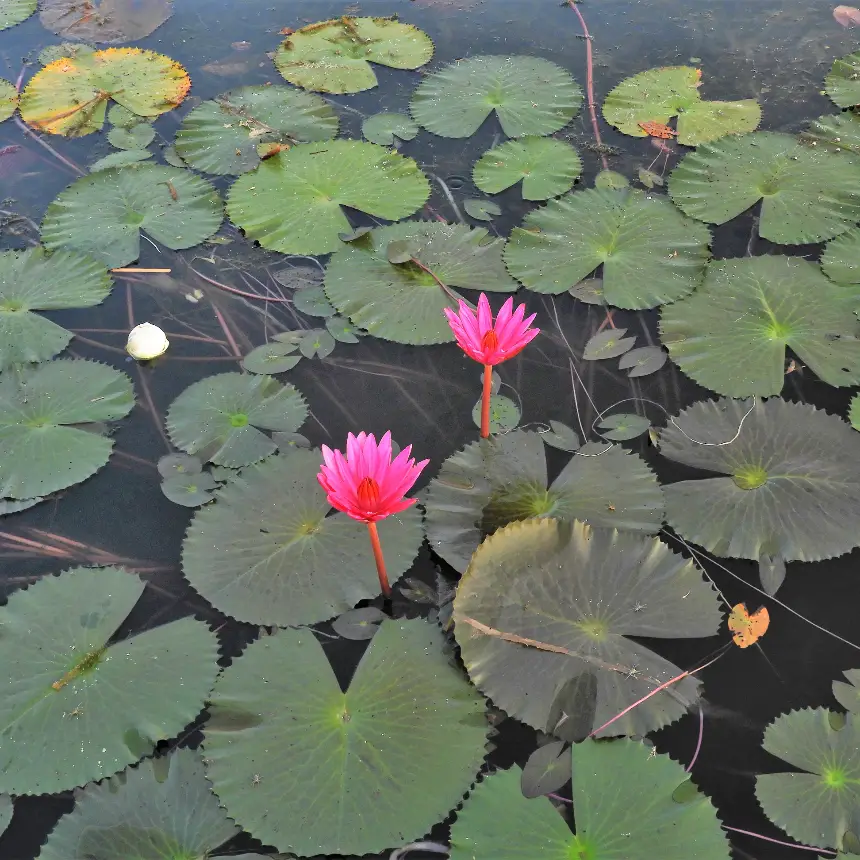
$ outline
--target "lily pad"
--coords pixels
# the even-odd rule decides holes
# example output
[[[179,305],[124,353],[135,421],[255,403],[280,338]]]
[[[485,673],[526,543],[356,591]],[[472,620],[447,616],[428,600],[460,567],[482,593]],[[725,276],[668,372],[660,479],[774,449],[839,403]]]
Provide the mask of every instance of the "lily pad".
[[[667,124],[672,117],[677,116],[677,142],[687,146],[696,146],[728,135],[755,131],[761,119],[761,108],[754,99],[735,101],[703,101],[699,92],[702,74],[700,69],[687,66],[648,69],[624,80],[607,95],[603,107],[604,119],[625,134],[637,137],[648,136],[638,123],[653,122]]]
[[[860,395],[855,395],[850,402],[848,419],[853,429],[860,431]]]
[[[832,687],[834,696],[841,705],[848,711],[854,713],[860,713],[860,670],[856,669],[843,671],[843,673],[848,683],[840,681],[834,681]]]
[[[293,354],[298,348],[296,344],[273,341],[255,348],[242,359],[242,368],[250,373],[259,374],[275,374],[284,372],[293,368],[298,364],[302,356]]]
[[[387,617],[382,611],[375,607],[370,606],[350,610],[334,619],[331,624],[333,631],[343,638],[355,641],[361,641],[373,638],[378,629],[377,625]]]
[[[560,790],[571,778],[571,755],[564,741],[552,741],[534,750],[526,762],[521,775],[521,788],[523,796],[527,798],[536,798]]]
[[[245,470],[221,491],[217,501],[196,514],[183,546],[183,570],[191,585],[219,610],[244,622],[281,626],[312,624],[339,615],[361,601],[379,595],[379,584],[367,529],[342,513],[333,514],[316,477],[322,459],[318,452],[294,449]],[[392,582],[409,568],[423,540],[419,512],[413,507],[377,523],[389,577]]]
[[[172,15],[173,7],[171,0],[87,0],[86,5],[81,5],[80,0],[40,0],[40,21],[47,29],[64,37],[106,43],[134,41],[149,35]]]
[[[14,373],[0,374],[0,498],[27,499],[47,495],[85,480],[107,463],[114,441],[84,425],[124,418],[134,405],[133,390],[128,377],[110,367],[86,360],[57,360]]]
[[[39,247],[27,250],[0,252],[0,370],[15,364],[45,361],[60,353],[74,337],[71,332],[44,317],[34,314],[34,310],[54,310],[81,307],[91,307],[101,303],[110,294],[112,282],[104,266],[87,256],[76,252],[58,252],[50,256]]]
[[[109,776],[153,751],[155,743],[174,736],[199,713],[217,675],[217,638],[205,624],[189,617],[113,642],[113,638],[143,593],[146,584],[136,576],[115,568],[78,568],[44,578],[27,589],[14,592],[0,612],[0,624],[5,633],[0,642],[0,662],[4,692],[0,712],[7,738],[0,752],[0,790],[17,795],[55,793]]]
[[[118,149],[129,150],[143,150],[151,143],[155,135],[154,127],[146,123],[138,123],[128,128],[114,127],[108,133],[107,137],[110,144]]]
[[[659,449],[665,457],[685,465],[717,473],[717,477],[683,481],[664,486],[668,523],[684,538],[720,556],[758,560],[764,555],[781,557],[786,561],[814,561],[839,556],[860,544],[860,534],[854,526],[860,513],[860,438],[845,421],[804,404],[772,399],[754,405],[751,400],[700,401],[679,414],[659,436]]]
[[[599,172],[595,178],[594,183],[595,188],[603,190],[621,190],[629,188],[630,184],[628,179],[620,173],[612,170],[604,169]]]
[[[521,137],[525,135],[549,135],[563,128],[579,110],[583,96],[581,89],[566,70],[545,59],[527,56],[477,56],[458,61],[426,77],[414,92],[410,108],[413,117],[422,126],[441,137],[464,138],[472,136],[492,112],[496,112],[503,131],[508,137]]]
[[[362,126],[362,133],[366,140],[379,145],[391,146],[395,144],[395,138],[405,141],[413,140],[418,135],[419,127],[410,116],[403,114],[386,112],[373,115],[364,120]]]
[[[654,475],[640,458],[618,446],[587,442],[570,460],[552,484],[548,483],[546,459],[541,433],[518,430],[492,439],[472,443],[447,459],[427,489],[425,525],[431,548],[458,571],[464,571],[483,537],[514,521],[532,518],[555,517],[565,520],[579,519],[597,525],[647,533],[657,533],[663,520],[663,502],[660,488]]]
[[[258,150],[261,144],[284,144],[289,146],[299,143],[332,139],[337,135],[339,121],[332,107],[319,96],[283,86],[247,86],[227,92],[194,108],[184,119],[176,137],[176,151],[183,160],[196,169],[215,174],[241,174],[257,168],[261,160]]]
[[[38,55],[38,62],[44,66],[63,58],[67,58],[76,59],[80,54],[87,53],[93,53],[97,50],[95,46],[90,44],[79,42],[65,42],[55,45],[50,45],[42,50]],[[140,119],[135,116],[134,119],[137,123]]]
[[[497,772],[483,780],[470,794],[451,829],[451,860],[514,860],[537,857],[553,860],[576,858],[623,858],[627,860],[690,860],[730,860],[730,847],[711,800],[699,793],[688,803],[680,804],[673,800],[673,791],[687,776],[680,765],[665,755],[651,755],[648,745],[626,739],[599,743],[591,741],[576,745],[566,754],[572,761],[575,835],[547,799],[527,800],[519,790],[519,768]]]
[[[498,193],[522,181],[522,195],[525,200],[544,200],[561,195],[570,190],[582,171],[582,162],[576,150],[566,142],[550,138],[530,136],[521,139],[508,141],[486,152],[476,164],[473,171],[473,178],[476,186],[486,193]]]
[[[138,259],[140,253],[141,231],[173,251],[191,247],[214,235],[223,220],[221,200],[212,185],[189,171],[155,164],[141,164],[102,171],[76,180],[49,205],[42,226],[42,241],[47,249],[68,248],[88,253],[111,268],[124,266]]]
[[[823,241],[844,232],[860,219],[860,160],[845,153],[833,153],[804,144],[791,135],[772,132],[759,132],[739,137],[730,137],[702,147],[686,156],[670,175],[669,192],[673,200],[687,215],[710,223],[723,224],[762,200],[759,231],[762,237],[776,243],[797,244]]]
[[[627,328],[605,330],[594,335],[587,341],[584,347],[582,356],[583,360],[602,360],[619,357],[631,350],[636,343],[636,336],[624,338]]]
[[[468,216],[474,219],[482,221],[489,221],[502,214],[502,208],[492,201],[478,198],[470,198],[463,201],[463,208]]]
[[[541,731],[551,732],[564,738],[568,721],[549,722],[554,702],[563,686],[584,673],[594,674],[598,684],[592,731],[682,672],[679,668],[638,642],[640,637],[667,639],[714,636],[722,621],[717,595],[692,562],[675,553],[657,539],[588,526],[576,520],[534,519],[510,524],[485,540],[475,553],[458,586],[453,616],[461,657],[474,684],[506,713]],[[699,680],[689,676],[642,702],[596,736],[643,735],[679,719],[698,698]]]
[[[618,366],[620,370],[628,370],[628,378],[636,378],[649,375],[661,369],[666,363],[668,359],[668,353],[659,347],[652,346],[634,349],[624,354],[621,358]]]
[[[603,418],[599,424],[600,434],[603,438],[612,441],[626,441],[636,438],[646,432],[651,426],[651,422],[646,418],[637,414],[625,413],[619,413]]]
[[[74,58],[62,58],[44,67],[30,80],[21,97],[20,106],[22,118],[31,126],[43,132],[76,137],[99,131],[104,125],[107,104],[112,99],[141,117],[155,117],[178,106],[184,99],[190,87],[190,80],[184,68],[169,58],[151,51],[134,48],[111,48],[91,53],[82,53]]]
[[[169,436],[176,447],[190,454],[199,454],[204,460],[232,468],[239,468],[263,459],[278,450],[276,445],[262,430],[296,432],[307,416],[308,408],[300,392],[290,383],[282,385],[270,376],[250,375],[232,372],[210,376],[191,385],[170,405],[165,421]]]
[[[375,87],[378,81],[370,62],[398,69],[415,69],[429,62],[433,54],[433,43],[423,31],[393,18],[345,17],[316,23],[293,32],[278,48],[274,60],[279,72],[289,82],[306,89],[334,93],[355,93]]]
[[[302,339],[299,345],[300,351],[305,358],[325,358],[333,352],[336,342],[332,335],[326,330],[321,329],[317,330],[308,331]]]
[[[571,453],[576,451],[580,448],[582,443],[578,434],[571,428],[563,423],[552,420],[550,420],[550,432],[541,432],[542,441],[546,444],[559,450],[566,451]]]
[[[239,177],[230,190],[227,207],[229,217],[248,237],[266,248],[288,254],[321,254],[338,250],[342,244],[338,234],[351,232],[352,227],[341,207],[345,206],[379,218],[396,220],[407,217],[423,206],[429,195],[429,184],[415,162],[389,149],[361,141],[340,140],[327,143],[303,144],[264,160],[253,173]]]
[[[704,284],[692,295],[662,310],[660,328],[661,340],[680,369],[703,386],[729,397],[764,396],[778,394],[784,386],[787,347],[824,382],[837,387],[860,384],[860,327],[853,313],[859,302],[856,292],[835,285],[824,276],[818,266],[800,258],[767,255],[714,262],[709,266]]]
[[[37,10],[37,0],[0,0],[0,30],[6,29],[24,21]]]
[[[89,172],[94,173],[104,170],[136,164],[148,160],[152,158],[152,153],[146,150],[121,150],[111,153],[104,157],[89,165]]]
[[[828,242],[821,257],[821,268],[825,275],[837,284],[853,286],[860,285],[860,228],[853,228]]]
[[[521,417],[521,410],[517,403],[506,396],[495,394],[490,397],[490,432],[494,434],[506,433],[514,429],[519,424]],[[472,411],[472,418],[475,425],[481,428],[481,420],[482,400],[478,400]]]
[[[0,122],[12,116],[17,108],[19,99],[17,91],[14,85],[10,82],[0,78]]]
[[[358,240],[343,245],[332,257],[326,270],[325,292],[337,311],[358,327],[377,337],[408,344],[428,344],[454,341],[443,312],[444,307],[456,308],[459,295],[453,287],[490,292],[514,292],[518,284],[507,274],[502,261],[503,240],[491,237],[486,229],[438,222],[408,222],[375,229]],[[433,276],[413,263],[391,264],[388,258],[388,246],[395,241],[410,242],[413,256],[435,275],[447,289],[443,289]]]
[[[199,473],[190,475],[178,475],[167,478],[161,484],[162,493],[171,501],[185,507],[198,507],[213,500],[214,496],[211,491],[217,488],[217,483],[209,473]]]
[[[831,152],[841,152],[845,151],[856,154],[860,154],[860,118],[852,110],[836,115],[823,116],[811,121],[807,129],[799,135],[799,139],[808,145]]]
[[[129,129],[141,123],[141,118],[125,107],[115,102],[108,111],[107,116],[108,123],[114,127]],[[76,54],[68,54],[65,56],[76,56]],[[91,51],[96,50],[92,47]]]
[[[637,191],[615,191],[588,189],[549,202],[546,206],[527,214],[523,227],[514,229],[505,252],[505,261],[511,274],[532,290],[560,295],[602,265],[604,298],[610,305],[630,309],[643,309],[674,301],[691,292],[702,280],[709,255],[710,232],[683,215],[664,198]]]
[[[850,108],[860,104],[860,52],[856,52],[835,60],[831,69],[825,80],[824,85],[826,93],[839,108]]]
[[[293,305],[295,310],[308,316],[328,318],[335,315],[336,311],[327,299],[322,284],[295,291],[293,298]]]

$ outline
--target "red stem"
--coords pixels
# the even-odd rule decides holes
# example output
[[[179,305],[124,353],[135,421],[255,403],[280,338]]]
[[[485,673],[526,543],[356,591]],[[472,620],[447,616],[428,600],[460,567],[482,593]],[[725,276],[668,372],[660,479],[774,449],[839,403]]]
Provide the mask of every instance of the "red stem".
[[[369,533],[380,584],[384,596],[388,597],[392,594],[386,571],[384,559],[376,523],[371,521],[367,523]]]
[[[492,392],[492,379],[493,369],[491,365],[484,364],[483,389],[481,415],[481,438],[489,438],[490,432],[490,400]]]

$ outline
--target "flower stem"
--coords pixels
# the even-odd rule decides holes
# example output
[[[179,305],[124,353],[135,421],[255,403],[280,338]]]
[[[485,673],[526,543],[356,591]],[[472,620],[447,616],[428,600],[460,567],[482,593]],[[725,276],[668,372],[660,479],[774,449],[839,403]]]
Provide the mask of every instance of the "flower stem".
[[[388,598],[391,594],[391,590],[386,571],[384,559],[380,541],[375,521],[367,522],[369,534],[377,569],[379,580],[383,595]]]
[[[483,390],[481,416],[481,438],[489,438],[490,432],[490,400],[492,392],[492,378],[493,370],[492,365],[484,365]]]

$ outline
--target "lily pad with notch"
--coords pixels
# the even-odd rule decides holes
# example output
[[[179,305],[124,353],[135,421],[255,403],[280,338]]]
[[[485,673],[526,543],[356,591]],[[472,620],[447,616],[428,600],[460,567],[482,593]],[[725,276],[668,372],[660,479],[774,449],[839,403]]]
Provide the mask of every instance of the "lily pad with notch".
[[[467,198],[463,203],[464,210],[469,217],[481,221],[490,221],[494,218],[502,214],[502,210],[500,206],[494,202],[489,200],[478,198]]]
[[[668,359],[668,354],[664,349],[654,346],[648,346],[633,349],[623,355],[620,360],[618,366],[619,370],[628,370],[628,378],[636,378],[646,376],[656,372],[664,366]]]
[[[536,749],[528,758],[521,773],[521,788],[523,796],[527,798],[537,798],[557,791],[571,780],[571,758],[568,746],[564,741],[551,741]]]
[[[162,478],[166,479],[175,477],[197,475],[202,471],[202,463],[199,458],[184,454],[178,453],[176,454],[169,454],[160,458],[157,463],[157,469]]]
[[[242,368],[250,373],[259,374],[275,374],[288,371],[298,364],[303,356],[294,354],[298,348],[297,344],[274,340],[255,348],[242,359]]]
[[[573,452],[577,451],[582,445],[579,435],[570,427],[560,422],[554,420],[550,420],[550,430],[547,432],[541,432],[541,439],[545,444],[562,451]]]
[[[333,352],[335,348],[336,342],[334,338],[327,330],[321,329],[307,331],[303,337],[299,345],[300,351],[305,358],[325,358]]]
[[[391,112],[384,112],[365,118],[362,124],[362,134],[364,138],[372,143],[387,146],[395,145],[396,140],[411,141],[416,137],[419,131],[419,127],[409,115]]]
[[[335,316],[331,316],[326,319],[326,329],[336,341],[343,343],[351,344],[358,343],[361,332],[343,317]]]
[[[519,405],[512,399],[500,394],[493,394],[490,398],[490,418],[489,429],[492,434],[507,433],[516,428],[521,419],[521,411]],[[482,400],[478,400],[472,410],[472,418],[475,425],[480,428],[481,424]]]
[[[86,5],[81,5],[80,0],[40,0],[40,20],[45,28],[63,37],[92,41],[107,44],[137,40],[148,36],[173,14],[173,0],[87,0]]]
[[[122,150],[144,150],[151,143],[155,136],[155,131],[152,125],[139,122],[129,127],[114,127],[108,132],[107,137],[110,144],[115,147]]]
[[[321,284],[297,290],[293,297],[293,305],[295,310],[308,316],[324,318],[334,316],[336,312],[326,297],[323,286]]]
[[[37,0],[0,0],[0,31],[4,30],[24,21],[32,15],[37,10]]]
[[[339,616],[332,621],[331,625],[334,632],[343,638],[355,641],[367,640],[373,638],[378,629],[378,624],[387,617],[382,611],[375,607],[370,606],[350,610]]]
[[[637,414],[627,413],[618,413],[602,418],[599,424],[601,436],[608,440],[617,442],[630,440],[638,437],[649,430],[652,423],[646,418]]]
[[[850,669],[844,671],[843,674],[846,679],[847,683],[842,681],[834,681],[832,686],[833,694],[839,703],[848,711],[855,714],[860,714],[860,669]]]
[[[856,52],[835,60],[830,71],[826,77],[824,83],[825,92],[837,106],[844,109],[854,107],[860,103],[860,52]]]
[[[171,501],[182,506],[191,508],[200,506],[213,500],[214,496],[211,491],[216,489],[218,484],[210,474],[202,472],[194,475],[177,475],[165,478],[160,485],[162,493]]]
[[[586,342],[582,356],[583,360],[602,360],[619,357],[631,350],[636,343],[636,336],[625,338],[626,328],[619,329],[614,328],[605,330],[594,335]]]

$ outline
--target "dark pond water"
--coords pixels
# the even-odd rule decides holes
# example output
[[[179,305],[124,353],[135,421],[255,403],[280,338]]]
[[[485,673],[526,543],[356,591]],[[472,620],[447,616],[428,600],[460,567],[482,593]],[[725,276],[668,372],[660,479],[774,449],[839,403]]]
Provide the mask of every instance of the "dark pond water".
[[[110,299],[98,308],[53,315],[77,334],[69,354],[106,361],[130,374],[139,402],[129,418],[118,423],[111,463],[91,479],[24,513],[0,519],[0,595],[69,566],[113,560],[143,574],[149,586],[124,629],[136,632],[192,613],[218,629],[225,663],[255,637],[256,629],[221,616],[192,590],[179,571],[180,545],[193,511],[170,503],[159,490],[156,460],[171,450],[162,428],[165,410],[185,386],[214,372],[238,369],[237,356],[266,341],[273,330],[317,325],[286,306],[245,301],[210,282],[244,290],[284,262],[275,254],[252,248],[228,225],[221,234],[232,241],[175,253],[145,245],[139,265],[171,267],[171,275],[120,277]],[[819,90],[832,59],[856,49],[855,34],[834,24],[830,3],[819,0],[591,0],[581,6],[593,36],[597,102],[622,78],[644,69],[701,58],[711,98],[756,98],[763,107],[763,129],[796,132],[810,119],[833,110]],[[860,666],[860,650],[800,619],[799,614],[843,639],[860,643],[856,609],[859,599],[856,551],[829,563],[791,564],[778,601],[768,600],[772,627],[758,649],[734,650],[703,675],[706,703],[703,742],[693,776],[714,802],[725,825],[780,839],[786,836],[766,820],[754,796],[754,774],[781,766],[761,749],[762,730],[776,715],[796,708],[834,705],[830,684],[844,670]],[[305,394],[313,413],[302,430],[314,444],[340,445],[349,430],[386,431],[432,461],[425,482],[445,458],[476,436],[469,414],[479,391],[478,369],[453,345],[414,348],[368,338],[355,345],[340,344],[325,360],[305,360],[286,376]],[[544,335],[527,351],[499,369],[522,403],[523,424],[542,424],[553,419],[588,430],[597,413],[629,397],[655,401],[670,413],[708,395],[669,364],[656,375],[632,381],[608,363],[580,361],[583,345],[604,320],[603,311],[563,296],[555,299],[521,291],[520,297],[538,316]],[[266,53],[278,46],[280,30],[345,13],[342,3],[177,0],[174,16],[137,46],[159,51],[182,63],[193,75],[192,99],[154,123],[161,143],[169,144],[190,106],[237,85],[281,81]],[[534,54],[558,62],[584,84],[585,48],[574,13],[554,0],[369,0],[360,4],[361,14],[396,14],[426,31],[437,45],[434,66],[477,53]],[[75,177],[10,121],[0,125],[0,146],[24,146],[12,170],[0,163],[0,194],[4,218],[0,247],[13,249],[34,238],[47,203]],[[442,140],[424,132],[401,148],[450,189],[456,205],[475,193],[469,178],[472,164],[491,144],[499,128],[491,123],[467,141]],[[19,799],[11,828],[0,840],[0,858],[32,859],[58,817],[72,807],[70,795]],[[359,137],[362,117],[382,110],[405,110],[418,74],[379,69],[380,88],[349,97],[333,97],[346,135]],[[34,19],[0,34],[0,77],[32,76],[39,49],[59,41]],[[729,602],[761,602],[755,564],[719,561],[706,567]],[[123,349],[128,328],[146,320],[167,330],[172,349],[152,367],[137,366]],[[795,372],[782,393],[845,416],[850,395]],[[714,231],[717,258],[768,252],[767,243],[753,238],[751,215]],[[491,765],[523,764],[535,746],[534,732],[509,719],[502,724]],[[686,764],[696,747],[700,722],[695,714],[652,736],[659,750]],[[648,140],[630,140],[603,125],[604,141],[620,150],[609,165],[630,177],[656,153]],[[715,640],[661,641],[656,650],[682,667],[692,667],[718,647]],[[78,140],[51,140],[68,159],[85,166],[112,150],[100,133]],[[737,858],[813,856],[734,832],[730,837]],[[599,156],[583,148],[592,138],[585,110],[564,132],[583,154],[586,187],[600,168]],[[364,649],[357,643],[327,640],[327,650],[344,682]],[[641,438],[626,444],[645,458],[664,482],[686,477]],[[656,343],[656,312],[615,312],[615,322]],[[493,227],[504,236],[526,213],[517,191],[500,195],[503,214]],[[428,210],[453,221],[458,215],[436,179]],[[437,565],[425,545],[410,574],[433,583]],[[624,404],[660,425],[664,414],[643,401]],[[573,391],[568,343],[583,386]],[[418,608],[395,596],[395,612],[416,614]],[[796,249],[815,260],[819,247]],[[550,465],[559,468],[564,459],[550,452]],[[444,841],[447,829],[440,826],[432,836]]]

